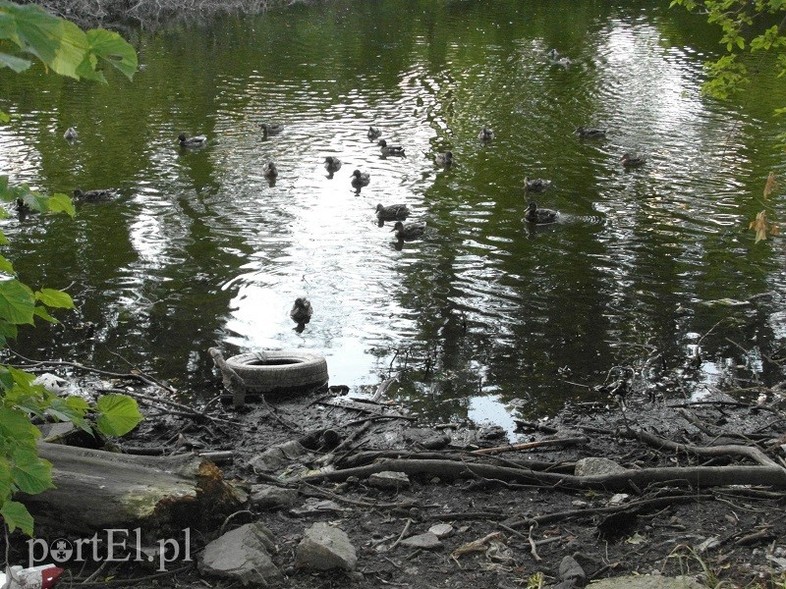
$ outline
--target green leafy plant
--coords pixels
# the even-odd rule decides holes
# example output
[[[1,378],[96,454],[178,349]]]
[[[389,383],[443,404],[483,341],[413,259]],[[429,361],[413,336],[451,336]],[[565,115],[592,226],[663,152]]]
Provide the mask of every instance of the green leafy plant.
[[[121,436],[133,429],[143,419],[134,400],[122,395],[105,395],[93,405],[78,396],[60,397],[35,382],[35,375],[0,363],[0,517],[10,532],[19,529],[27,535],[33,535],[33,519],[23,503],[13,500],[15,493],[38,494],[52,487],[51,464],[39,457],[36,446],[40,433],[32,418],[70,421],[83,430],[92,433],[94,428],[107,435]],[[22,5],[0,0],[0,69],[21,72],[39,62],[49,71],[72,78],[107,83],[101,67],[112,67],[131,79],[138,67],[136,51],[116,33],[100,29],[84,31],[69,21],[53,16],[36,5]],[[57,322],[49,310],[74,308],[72,298],[63,291],[45,288],[35,291],[18,279],[11,260],[0,254],[0,349],[17,335],[19,326],[34,325],[36,318],[49,322]],[[7,176],[0,176],[0,200],[43,213],[65,213],[73,217],[75,213],[71,199],[65,194],[43,195],[24,184],[12,185]],[[8,243],[6,236],[0,230],[0,246]],[[9,117],[0,110],[0,122],[8,122]],[[0,215],[8,216],[8,211],[0,207]]]

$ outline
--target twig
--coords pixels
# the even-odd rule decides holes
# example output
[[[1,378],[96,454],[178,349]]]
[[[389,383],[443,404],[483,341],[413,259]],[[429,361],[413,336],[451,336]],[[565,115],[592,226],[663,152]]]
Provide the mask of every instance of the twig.
[[[536,544],[532,536],[533,530],[539,525],[535,522],[529,527],[528,540],[530,547],[530,552],[533,558],[536,562],[540,562],[542,559],[538,554]]]
[[[393,543],[389,548],[389,550],[393,550],[403,539],[409,528],[412,522],[411,518],[407,518],[404,528],[398,538]]]
[[[533,442],[529,442],[489,448],[483,448],[469,452],[473,455],[484,455],[500,453],[509,451],[524,450],[547,446],[562,446],[585,443],[589,440],[584,437],[577,437],[575,438],[568,438],[549,440],[544,440]]]

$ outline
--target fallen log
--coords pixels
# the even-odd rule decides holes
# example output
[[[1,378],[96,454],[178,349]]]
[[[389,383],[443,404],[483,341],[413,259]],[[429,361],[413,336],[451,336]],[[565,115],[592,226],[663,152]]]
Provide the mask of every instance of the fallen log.
[[[38,446],[40,456],[51,462],[54,488],[37,495],[21,495],[20,499],[29,509],[38,523],[61,530],[83,533],[112,528],[133,529],[141,526],[143,534],[158,537],[188,527],[209,529],[220,523],[226,515],[235,511],[241,503],[240,493],[222,479],[221,471],[210,461],[194,455],[183,455],[168,457],[129,455],[42,442]]]

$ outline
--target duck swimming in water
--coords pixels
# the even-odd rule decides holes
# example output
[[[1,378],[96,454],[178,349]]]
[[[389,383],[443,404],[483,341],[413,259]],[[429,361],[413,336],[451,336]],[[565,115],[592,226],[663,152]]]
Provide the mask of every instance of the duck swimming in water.
[[[404,224],[400,221],[396,221],[393,230],[398,241],[407,241],[416,239],[422,236],[425,232],[426,226],[426,222],[420,222]]]
[[[184,148],[189,149],[201,148],[206,144],[207,140],[206,136],[202,135],[188,137],[184,132],[178,135],[178,139],[180,146]]]
[[[451,151],[445,151],[447,152],[435,154],[435,161],[436,165],[443,167],[450,167],[453,162],[453,155]]]
[[[376,213],[380,226],[386,221],[403,221],[409,216],[410,210],[406,204],[396,204],[385,206],[380,203],[376,207]]]
[[[351,183],[359,194],[361,188],[367,186],[370,182],[370,177],[369,173],[365,173],[360,171],[356,169],[352,174],[352,178]]]
[[[606,130],[598,128],[590,127],[586,127],[580,126],[576,128],[575,133],[579,138],[586,139],[601,139],[606,138]]]
[[[300,326],[304,325],[309,322],[312,316],[313,312],[312,306],[306,297],[297,297],[290,312],[291,319]]]
[[[84,191],[80,189],[74,189],[73,194],[74,200],[81,202],[97,202],[109,200],[117,196],[117,191],[110,189],[100,189]]]
[[[533,178],[525,177],[524,182],[525,190],[531,192],[542,192],[549,188],[552,181],[539,178]]]
[[[372,126],[370,126],[367,133],[368,139],[371,141],[378,139],[381,135],[381,130]]]
[[[271,123],[261,123],[260,126],[263,132],[263,138],[267,138],[268,136],[277,135],[281,133],[284,128],[283,124]]]
[[[493,140],[495,135],[494,131],[488,127],[483,127],[480,131],[478,135],[478,139],[482,141],[487,142]]]
[[[642,156],[634,155],[629,153],[625,153],[620,159],[621,164],[626,168],[633,168],[642,166],[646,163],[646,159]]]
[[[559,216],[559,212],[551,209],[539,208],[535,202],[530,202],[526,210],[524,218],[525,221],[539,225],[544,224],[550,224],[555,222]]]
[[[341,160],[337,157],[333,156],[326,156],[324,163],[324,167],[327,171],[329,176],[327,177],[332,178],[335,172],[341,169],[342,164]]]
[[[263,169],[263,175],[269,180],[274,180],[278,175],[278,171],[276,166],[274,162],[270,161],[265,166]]]
[[[394,145],[388,145],[385,139],[381,139],[378,143],[381,153],[382,157],[392,156],[401,157],[405,157],[405,151],[402,146]]]
[[[78,133],[74,127],[69,127],[64,133],[63,138],[70,143],[75,142],[78,137]]]

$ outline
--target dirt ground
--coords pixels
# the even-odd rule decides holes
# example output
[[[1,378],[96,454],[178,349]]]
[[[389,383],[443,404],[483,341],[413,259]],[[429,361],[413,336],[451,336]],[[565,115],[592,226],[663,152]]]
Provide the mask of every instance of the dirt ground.
[[[571,488],[565,484],[441,469],[436,464],[484,464],[492,467],[527,468],[550,477],[572,473],[577,460],[587,457],[606,457],[627,468],[753,465],[752,461],[724,450],[710,456],[664,447],[630,434],[645,431],[688,447],[755,446],[782,465],[784,417],[778,390],[745,391],[746,397],[719,395],[699,401],[625,400],[601,396],[598,403],[567,407],[558,415],[537,423],[521,422],[522,438],[533,447],[513,449],[501,429],[477,428],[468,423],[432,424],[410,417],[407,407],[382,399],[375,404],[334,387],[283,399],[257,400],[238,413],[226,404],[214,403],[208,414],[226,421],[172,415],[172,407],[143,405],[149,418],[119,446],[128,451],[155,448],[167,453],[231,450],[232,461],[221,465],[225,477],[249,489],[262,483],[297,489],[297,500],[289,506],[266,510],[249,504],[225,528],[261,520],[273,533],[277,550],[272,559],[286,577],[283,586],[295,589],[406,587],[420,588],[535,587],[559,582],[559,564],[565,555],[575,556],[589,580],[635,573],[692,574],[711,587],[720,579],[741,586],[783,587],[786,564],[786,534],[782,490],[774,486],[749,486],[744,479],[733,485],[688,486],[677,480],[594,488]],[[359,556],[355,572],[309,572],[294,568],[295,551],[306,529],[317,522],[328,522],[346,531]],[[193,567],[159,576],[129,567],[104,570],[86,586],[189,587],[235,587],[240,583],[201,576]],[[308,469],[316,469],[330,455],[337,470],[398,458],[410,465],[408,488],[379,489],[365,475],[326,481],[312,477],[294,481]],[[311,450],[275,472],[259,472],[254,459],[270,447],[301,439]],[[452,532],[434,549],[408,548],[402,541],[442,523],[451,524]],[[203,530],[192,538],[194,554],[217,535],[217,530]],[[58,586],[77,586],[77,578]]]

